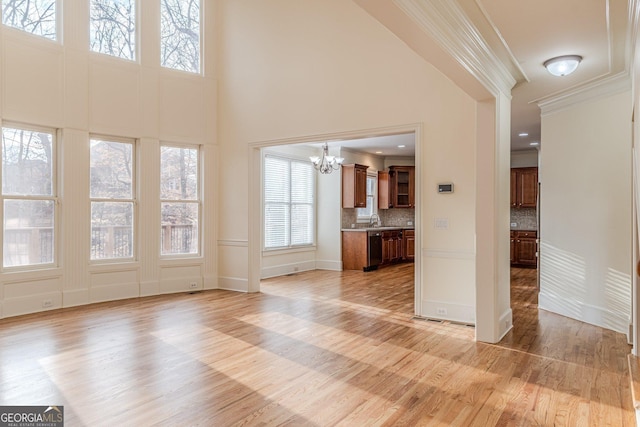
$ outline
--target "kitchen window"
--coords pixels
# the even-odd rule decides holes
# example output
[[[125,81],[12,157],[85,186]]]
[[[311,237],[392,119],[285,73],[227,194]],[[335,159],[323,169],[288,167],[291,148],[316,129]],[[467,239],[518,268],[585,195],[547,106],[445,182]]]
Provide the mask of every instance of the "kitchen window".
[[[310,162],[274,156],[267,154],[264,158],[264,249],[268,250],[294,248],[314,245],[315,241],[315,170]]]
[[[369,222],[373,214],[377,214],[377,176],[373,174],[367,174],[366,191],[366,208],[356,208],[358,222]]]
[[[55,151],[55,131],[51,129],[18,127],[7,126],[2,128],[2,179],[3,233],[3,267],[42,266],[55,264],[57,199],[56,194]]]

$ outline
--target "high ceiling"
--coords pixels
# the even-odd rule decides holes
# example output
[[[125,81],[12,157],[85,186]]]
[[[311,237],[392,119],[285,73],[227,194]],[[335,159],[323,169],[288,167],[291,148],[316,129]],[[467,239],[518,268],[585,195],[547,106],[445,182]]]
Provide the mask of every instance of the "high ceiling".
[[[419,54],[447,75],[476,99],[486,98],[487,89],[468,72],[468,67],[462,65],[434,35],[429,23],[442,24],[440,35],[467,31],[482,38],[481,42],[503,65],[516,82],[512,92],[511,145],[513,150],[535,149],[530,143],[540,142],[540,103],[575,92],[615,76],[628,73],[635,19],[629,11],[638,0],[538,0],[530,2],[507,0],[353,0],[393,32]],[[577,71],[569,76],[555,77],[548,73],[543,65],[545,60],[562,55],[581,55],[583,60]],[[458,22],[469,23],[471,28],[455,28]],[[520,133],[529,134],[521,138]]]

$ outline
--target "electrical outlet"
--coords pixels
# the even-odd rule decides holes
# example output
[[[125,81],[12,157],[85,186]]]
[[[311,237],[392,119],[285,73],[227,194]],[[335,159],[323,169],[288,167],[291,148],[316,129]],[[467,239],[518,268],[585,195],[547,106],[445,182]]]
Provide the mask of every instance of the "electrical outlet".
[[[189,285],[190,289],[193,289],[198,288],[198,283],[196,282],[190,282]]]
[[[51,299],[46,299],[42,301],[42,306],[43,308],[47,308],[52,307],[53,304]]]
[[[407,221],[407,225],[410,226],[414,225],[413,224],[413,221]]]
[[[439,315],[447,315],[447,309],[441,307],[436,309],[436,313]]]

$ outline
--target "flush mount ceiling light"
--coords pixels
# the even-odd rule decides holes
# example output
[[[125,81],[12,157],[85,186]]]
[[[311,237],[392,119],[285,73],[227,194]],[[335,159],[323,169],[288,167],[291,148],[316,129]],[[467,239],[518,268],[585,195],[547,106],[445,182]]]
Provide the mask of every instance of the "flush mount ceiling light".
[[[555,76],[565,76],[570,74],[576,70],[582,59],[582,57],[578,55],[566,55],[549,59],[543,64],[550,73]]]

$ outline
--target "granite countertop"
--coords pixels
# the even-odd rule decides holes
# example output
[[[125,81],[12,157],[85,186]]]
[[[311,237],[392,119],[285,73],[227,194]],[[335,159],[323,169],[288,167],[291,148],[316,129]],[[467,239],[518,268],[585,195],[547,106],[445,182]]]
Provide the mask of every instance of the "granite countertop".
[[[415,226],[383,226],[379,227],[366,227],[348,228],[344,228],[340,231],[349,232],[356,232],[379,231],[402,230],[413,230]]]

